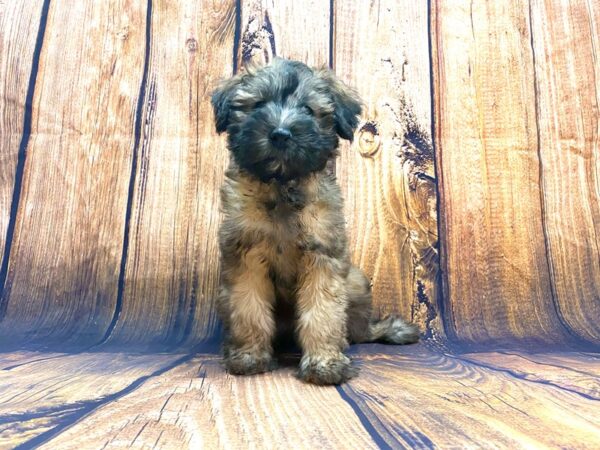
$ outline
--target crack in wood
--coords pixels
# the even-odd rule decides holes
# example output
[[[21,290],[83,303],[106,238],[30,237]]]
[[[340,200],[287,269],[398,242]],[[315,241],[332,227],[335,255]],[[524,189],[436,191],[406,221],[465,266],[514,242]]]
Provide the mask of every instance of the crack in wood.
[[[547,223],[547,215],[544,194],[544,168],[542,156],[541,133],[540,121],[538,81],[536,54],[534,45],[533,20],[533,12],[531,0],[528,3],[529,42],[532,56],[533,78],[534,104],[535,113],[536,153],[539,167],[538,170],[539,174],[538,181],[540,189],[539,195],[540,209],[540,216],[543,240],[544,253],[549,279],[550,302],[560,324],[569,336],[577,343],[587,344],[588,342],[573,329],[567,322],[561,309],[556,290],[556,278],[550,246]]]
[[[257,52],[262,51],[267,62],[277,55],[274,32],[267,10],[265,11],[262,23],[259,25],[259,20],[256,14],[250,16],[242,37],[241,43],[242,55],[242,61],[244,64],[249,62]]]
[[[14,449],[28,449],[42,445],[54,437],[70,428],[95,411],[106,404],[117,400],[133,392],[144,383],[150,379],[155,378],[176,367],[189,361],[194,357],[196,352],[192,351],[162,368],[158,369],[150,374],[140,377],[124,388],[117,392],[97,399],[71,404],[73,405],[62,405],[49,409],[60,411],[66,407],[77,405],[78,407],[70,414],[68,414],[61,418],[54,427],[19,445]],[[3,416],[0,416],[1,421]]]
[[[103,337],[96,345],[101,345],[107,342],[117,324],[122,308],[125,283],[125,277],[129,246],[131,219],[132,215],[134,194],[136,182],[138,153],[140,152],[140,145],[142,134],[142,118],[146,93],[151,45],[152,19],[152,0],[147,0],[145,39],[145,53],[142,79],[139,92],[135,116],[134,135],[134,144],[132,152],[132,158],[125,216],[125,224],[120,267],[117,291],[117,299],[112,319]],[[148,104],[149,112],[155,107],[155,102],[151,99]]]

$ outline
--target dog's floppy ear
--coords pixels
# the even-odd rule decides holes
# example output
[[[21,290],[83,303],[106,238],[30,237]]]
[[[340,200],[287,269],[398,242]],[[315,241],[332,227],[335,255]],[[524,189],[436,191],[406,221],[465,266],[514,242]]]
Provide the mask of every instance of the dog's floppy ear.
[[[337,78],[332,71],[327,68],[323,68],[316,71],[317,75],[324,79],[327,83],[334,102],[334,114],[337,134],[344,139],[352,141],[354,133],[359,121],[358,117],[362,111],[361,101],[356,91]]]
[[[231,106],[231,99],[236,87],[238,86],[241,80],[241,75],[237,75],[220,83],[218,87],[212,92],[211,101],[214,112],[216,131],[220,133],[224,132],[229,124],[229,118]]]

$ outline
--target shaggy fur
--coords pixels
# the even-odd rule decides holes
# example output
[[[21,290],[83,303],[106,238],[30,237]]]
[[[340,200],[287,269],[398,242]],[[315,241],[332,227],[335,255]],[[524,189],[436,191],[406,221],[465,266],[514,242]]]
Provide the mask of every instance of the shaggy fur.
[[[399,344],[414,342],[419,338],[417,328],[394,316],[382,320],[372,319],[370,281],[349,259],[341,193],[334,177],[326,168],[326,163],[337,155],[338,137],[351,140],[361,111],[360,103],[355,92],[340,81],[327,69],[314,70],[299,62],[276,58],[270,65],[259,68],[254,67],[222,83],[212,96],[217,132],[227,131],[231,162],[220,194],[224,219],[219,233],[222,262],[222,279],[217,305],[226,330],[224,352],[226,367],[233,374],[251,374],[263,372],[274,368],[273,343],[292,333],[303,350],[298,377],[317,384],[339,384],[357,374],[344,352],[349,342],[358,343],[378,340]]]

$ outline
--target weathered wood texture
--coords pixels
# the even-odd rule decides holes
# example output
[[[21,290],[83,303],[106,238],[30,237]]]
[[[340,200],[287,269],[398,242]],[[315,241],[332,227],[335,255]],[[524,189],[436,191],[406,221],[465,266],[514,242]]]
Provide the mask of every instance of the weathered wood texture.
[[[0,2],[0,76],[2,80],[0,84],[0,128],[0,196],[0,261],[3,261],[13,199],[17,175],[17,163],[19,152],[24,135],[24,119],[29,85],[29,81],[34,55],[37,33],[39,29],[42,13],[40,0],[31,0],[19,2]],[[0,282],[5,277],[0,266]],[[3,308],[0,302],[0,315]]]
[[[91,411],[134,389],[147,378],[159,374],[181,359],[182,355],[134,355],[111,353],[94,353],[71,355],[46,353],[42,356],[35,354],[0,355],[0,448],[10,448],[28,441],[29,448],[38,440],[44,440],[45,433],[52,435],[54,430],[59,430],[69,425]]]
[[[226,374],[214,357],[200,356],[143,385],[131,395],[127,395],[84,419],[67,431],[47,443],[46,448],[76,448],[91,440],[101,447],[106,444],[108,448],[143,447],[174,448],[181,444],[186,448],[226,449],[237,448],[348,448],[351,441],[353,448],[373,449],[377,447],[350,406],[339,395],[335,389],[304,385],[293,376],[288,369],[257,377],[236,377]]]
[[[118,307],[116,325],[108,341],[115,342],[177,345],[204,338],[214,331],[215,319],[212,302],[218,279],[218,265],[217,230],[220,217],[218,213],[218,189],[228,160],[223,141],[215,136],[209,93],[219,79],[230,75],[235,22],[235,2],[171,2],[154,0],[148,18],[149,22],[147,75],[145,79],[140,143],[137,149],[127,248],[123,291]]]
[[[251,61],[258,63],[264,63],[269,61],[275,56],[300,60],[312,66],[329,65],[330,49],[329,35],[330,31],[330,11],[319,0],[312,0],[300,2],[286,2],[267,0],[241,0],[241,35],[238,44],[237,66],[242,67],[244,63]]]
[[[0,326],[0,334],[22,340],[24,336],[45,340],[49,336],[93,342],[102,336],[111,320],[115,307],[133,141],[135,108],[142,72],[145,4],[131,4],[119,1],[99,2],[88,0],[74,3],[51,2],[35,83],[32,108],[31,133],[27,146],[23,177],[7,276],[0,301],[6,305],[6,314]]]
[[[81,3],[73,11],[53,2],[2,5],[3,104],[2,139],[2,245],[10,221],[14,227],[1,303],[6,312],[2,341],[70,336],[80,343],[95,343],[108,336],[109,342],[191,344],[215,333],[212,299],[218,276],[216,193],[227,158],[222,141],[212,130],[207,94],[214,82],[249,59],[268,60],[275,54],[302,59],[315,65],[329,62],[343,79],[357,86],[365,101],[365,113],[353,145],[344,147],[336,169],[344,190],[354,260],[374,279],[376,304],[382,313],[397,310],[419,322],[428,334],[439,334],[442,307],[450,336],[472,343],[510,343],[515,339],[546,342],[597,341],[599,320],[598,181],[597,78],[598,7],[592,2],[516,1],[511,3],[442,1],[431,4],[431,35],[427,37],[426,4],[334,2],[331,11],[314,2],[306,4],[247,1],[166,8],[160,1],[125,10],[117,0],[101,5]],[[428,48],[428,37],[432,39],[438,171],[440,182],[446,296],[440,306],[436,283],[435,175],[431,158]],[[22,172],[15,171],[18,150],[26,158]],[[18,210],[11,216],[10,206],[15,188]],[[32,101],[29,118],[24,103],[29,94]],[[50,4],[47,22],[40,14]]]
[[[342,388],[364,414],[385,443],[394,448],[593,448],[600,446],[600,421],[597,414],[599,377],[590,375],[583,375],[568,368],[570,361],[582,361],[598,370],[598,360],[591,360],[572,354],[562,354],[566,367],[565,385],[551,381],[559,374],[553,364],[545,364],[545,355],[535,355],[541,362],[537,368],[524,367],[518,372],[514,372],[500,364],[481,364],[461,356],[424,351],[416,345],[388,355],[383,348],[374,354],[373,349],[361,357],[364,376]],[[585,390],[589,385],[592,377],[593,394],[578,393],[569,386],[569,381]]]
[[[557,311],[566,326],[585,339],[597,342],[600,338],[600,130],[599,125],[600,109],[600,5],[593,1],[566,2],[534,0],[531,5],[531,22],[534,56],[536,111],[540,168],[540,189],[542,194],[543,232],[548,258],[553,297]]]
[[[422,344],[408,347],[360,346],[354,356],[362,371],[359,378],[340,388],[309,386],[295,378],[290,367],[254,377],[233,377],[226,374],[214,355],[182,356],[137,356],[98,354],[65,355],[0,371],[0,447],[9,448],[17,444],[52,449],[123,448],[440,448],[597,448],[600,444],[600,420],[596,412],[600,393],[600,362],[599,358],[575,353],[533,354],[479,353],[459,356],[427,350]],[[25,356],[0,355],[0,363]]]
[[[96,4],[90,1],[79,2],[76,7],[40,0],[34,5],[50,7],[38,32],[39,56],[19,50],[29,64],[17,65],[18,79],[29,77],[31,63],[40,65],[15,101],[19,108],[2,121],[7,128],[31,125],[31,136],[26,142],[22,185],[16,182],[14,166],[7,173],[7,192],[13,184],[21,186],[15,212],[3,220],[15,225],[11,251],[5,258],[8,271],[0,299],[7,316],[0,326],[1,342],[62,342],[66,339],[81,345],[191,346],[216,334],[217,323],[212,302],[220,274],[216,234],[219,225],[218,192],[228,157],[224,140],[214,132],[209,95],[218,80],[229,76],[249,61],[268,62],[275,55],[302,60],[313,66],[333,65],[343,79],[357,87],[365,102],[365,115],[353,146],[344,145],[337,169],[344,193],[354,261],[374,280],[376,308],[382,313],[397,311],[418,321],[423,328],[440,330],[437,309],[437,237],[435,187],[430,130],[429,60],[426,5],[409,2],[356,5],[345,1],[326,9],[321,2],[276,2],[252,0],[219,2],[171,3],[155,0],[129,7],[116,0]],[[22,114],[26,88],[34,95],[32,117]],[[3,42],[10,46],[18,38],[14,25],[3,30]],[[5,139],[13,162],[19,145]],[[365,155],[365,146],[377,148],[372,155]],[[392,49],[383,45],[388,41],[397,42]],[[29,17],[16,11],[22,21]]]
[[[353,144],[343,146],[336,168],[345,198],[352,257],[372,280],[376,308],[382,313],[399,312],[417,322],[424,331],[438,334],[441,330],[437,310],[437,210],[434,165],[431,137],[431,109],[428,42],[428,10],[426,2],[383,0],[371,2],[335,2],[333,43],[334,47],[333,68],[342,79],[356,88],[364,100],[364,113]]]
[[[432,26],[436,156],[439,170],[440,214],[445,276],[445,319],[447,331],[459,339],[472,343],[528,341],[573,342],[583,339],[598,343],[600,297],[599,200],[598,113],[599,63],[597,55],[599,8],[583,0],[574,2],[525,0],[468,2],[457,0],[440,0],[433,3]]]

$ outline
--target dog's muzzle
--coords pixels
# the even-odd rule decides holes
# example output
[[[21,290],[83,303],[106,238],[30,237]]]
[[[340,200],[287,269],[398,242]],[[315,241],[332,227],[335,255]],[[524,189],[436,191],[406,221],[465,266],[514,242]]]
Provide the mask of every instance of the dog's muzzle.
[[[289,129],[283,128],[276,128],[271,132],[269,137],[272,144],[275,148],[280,149],[284,148],[288,142],[292,135]]]

